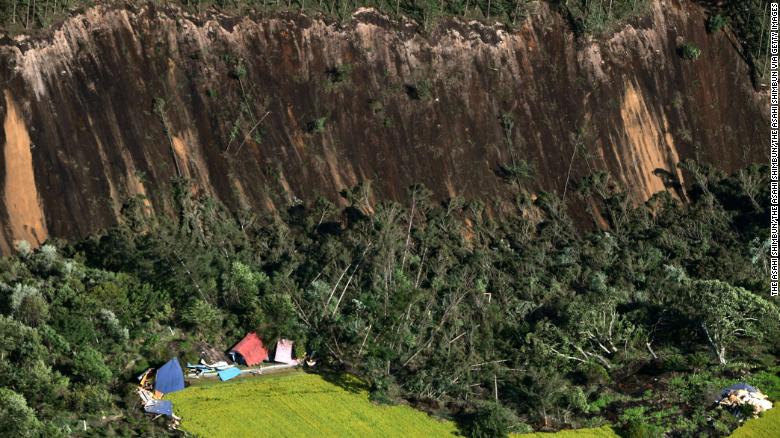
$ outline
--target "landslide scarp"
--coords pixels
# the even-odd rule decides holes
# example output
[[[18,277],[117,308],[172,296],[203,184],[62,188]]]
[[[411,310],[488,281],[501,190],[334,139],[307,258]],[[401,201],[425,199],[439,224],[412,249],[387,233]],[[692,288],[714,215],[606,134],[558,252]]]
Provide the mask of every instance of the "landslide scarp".
[[[679,185],[686,181],[675,165],[688,157],[711,162],[728,171],[765,158],[763,143],[768,134],[765,94],[751,88],[749,69],[726,33],[707,34],[703,9],[690,2],[655,1],[649,16],[600,39],[575,38],[564,18],[543,3],[515,29],[446,19],[425,35],[409,23],[398,23],[369,10],[359,10],[347,24],[291,14],[233,17],[214,15],[194,16],[172,9],[97,6],[70,18],[45,37],[5,39],[0,51],[0,81],[6,98],[0,105],[0,116],[6,121],[0,143],[5,145],[3,159],[2,248],[5,252],[17,238],[37,242],[49,236],[78,237],[115,223],[125,200],[140,193],[157,214],[171,212],[169,193],[173,178],[185,178],[194,192],[215,197],[233,209],[282,209],[298,199],[309,200],[321,194],[340,202],[339,192],[369,180],[374,194],[402,200],[409,185],[423,182],[440,198],[458,196],[487,199],[505,196],[508,188],[501,167],[519,161],[533,167],[534,178],[523,183],[529,191],[549,190],[570,195],[573,181],[603,169],[627,186],[635,203],[668,188],[669,177]],[[698,61],[683,60],[676,52],[682,42],[691,42],[703,51]]]

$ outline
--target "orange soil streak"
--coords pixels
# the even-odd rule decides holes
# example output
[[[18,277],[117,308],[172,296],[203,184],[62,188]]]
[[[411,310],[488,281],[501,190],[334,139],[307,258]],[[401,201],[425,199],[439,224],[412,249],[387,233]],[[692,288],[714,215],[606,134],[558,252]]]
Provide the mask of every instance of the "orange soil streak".
[[[655,169],[660,168],[676,173],[675,165],[679,158],[675,149],[672,136],[668,132],[668,122],[664,119],[662,123],[664,132],[656,119],[649,111],[642,95],[637,92],[633,84],[627,83],[625,96],[620,111],[624,124],[626,138],[628,142],[628,149],[625,154],[632,159],[631,165],[637,173],[635,178],[627,178],[640,182],[644,190],[644,200],[648,199],[655,193],[665,190],[662,180],[652,174]]]
[[[189,161],[186,146],[184,142],[181,138],[177,136],[172,136],[172,143],[180,171],[182,172],[182,176],[188,179],[190,178]]]
[[[31,150],[31,141],[23,120],[20,116],[9,92],[4,92],[7,111],[4,123],[4,129],[6,141],[4,149],[5,174],[4,191],[4,200],[9,218],[9,226],[13,240],[26,240],[33,246],[38,246],[47,238],[48,234],[43,212],[35,181]]]

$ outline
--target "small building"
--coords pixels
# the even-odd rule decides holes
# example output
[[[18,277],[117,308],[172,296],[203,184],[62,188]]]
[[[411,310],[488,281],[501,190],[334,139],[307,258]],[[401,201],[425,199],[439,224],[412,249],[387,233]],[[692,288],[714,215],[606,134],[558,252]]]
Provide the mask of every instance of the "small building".
[[[239,363],[243,363],[249,366],[256,365],[269,358],[268,351],[264,346],[262,341],[255,332],[250,332],[230,350],[230,354],[235,362]]]

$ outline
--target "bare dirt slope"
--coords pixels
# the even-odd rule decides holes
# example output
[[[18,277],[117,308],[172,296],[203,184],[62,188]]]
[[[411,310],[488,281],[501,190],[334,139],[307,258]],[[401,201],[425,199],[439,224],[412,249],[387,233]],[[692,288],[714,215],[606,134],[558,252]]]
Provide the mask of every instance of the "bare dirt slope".
[[[608,38],[578,41],[560,16],[541,3],[535,14],[516,30],[450,21],[422,35],[411,25],[392,22],[370,11],[359,11],[350,22],[342,24],[295,15],[231,17],[212,15],[198,17],[148,6],[138,9],[95,7],[66,21],[46,38],[4,38],[0,47],[0,87],[6,97],[0,105],[0,116],[6,121],[0,140],[4,145],[0,248],[6,251],[13,239],[42,240],[46,235],[76,237],[113,224],[126,198],[144,193],[157,213],[171,211],[168,190],[175,175],[191,179],[194,190],[216,197],[232,208],[281,209],[296,199],[310,199],[321,193],[337,201],[339,191],[370,179],[375,193],[400,200],[411,183],[423,182],[439,196],[489,197],[507,189],[496,170],[514,157],[534,163],[536,176],[529,189],[563,191],[572,159],[571,180],[604,168],[622,180],[638,202],[665,188],[655,169],[663,169],[682,180],[675,163],[694,156],[730,170],[765,159],[763,143],[768,134],[765,94],[753,90],[747,69],[728,34],[707,35],[704,12],[691,2],[656,1],[650,17],[633,23]],[[698,61],[683,61],[675,52],[682,41],[692,41],[704,51]]]

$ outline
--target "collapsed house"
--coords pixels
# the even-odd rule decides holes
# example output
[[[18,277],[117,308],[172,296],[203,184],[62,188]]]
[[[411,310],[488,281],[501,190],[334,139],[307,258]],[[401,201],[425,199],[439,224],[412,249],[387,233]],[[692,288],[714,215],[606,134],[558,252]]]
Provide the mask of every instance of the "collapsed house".
[[[264,346],[262,341],[255,332],[250,332],[228,352],[235,363],[242,363],[248,366],[256,365],[269,358],[268,351]]]
[[[261,338],[254,332],[250,332],[230,349],[228,353],[233,364],[221,360],[208,364],[203,357],[198,364],[187,363],[188,372],[187,377],[191,378],[212,377],[217,377],[222,381],[230,380],[244,374],[251,374],[256,375],[263,374],[264,369],[268,371],[299,366],[299,360],[293,358],[293,340],[281,339],[277,342],[274,354],[274,361],[282,364],[257,367],[256,366],[269,359],[270,355]],[[244,365],[250,368],[242,369],[238,368],[238,365]]]
[[[170,417],[172,421],[171,427],[175,429],[178,425],[180,418],[173,413],[173,403],[169,400],[161,400],[165,394],[175,392],[184,389],[185,385],[184,380],[184,374],[178,359],[174,357],[157,370],[155,373],[151,367],[138,377],[139,382],[138,393],[145,412],[158,415],[164,415]]]
[[[238,377],[243,373],[256,374],[262,374],[263,369],[276,369],[293,367],[299,365],[299,360],[292,358],[294,342],[287,339],[281,339],[277,342],[274,354],[274,361],[283,364],[251,369],[239,369],[235,364],[241,364],[251,367],[269,359],[269,354],[260,337],[254,332],[250,332],[228,351],[234,364],[219,360],[209,364],[202,358],[198,364],[187,363],[188,376],[192,378],[198,378],[202,376],[218,376],[220,380],[225,381]],[[158,415],[164,415],[173,419],[172,427],[176,428],[180,419],[173,412],[173,403],[169,400],[162,400],[165,394],[183,390],[185,386],[185,379],[184,372],[177,358],[175,357],[156,370],[151,368],[138,377],[139,382],[138,393],[145,412]]]
[[[756,388],[745,383],[738,383],[723,389],[720,395],[720,399],[716,401],[717,405],[731,410],[736,413],[741,415],[740,408],[748,405],[752,407],[754,418],[760,413],[773,408],[772,402],[768,400],[768,397]]]

